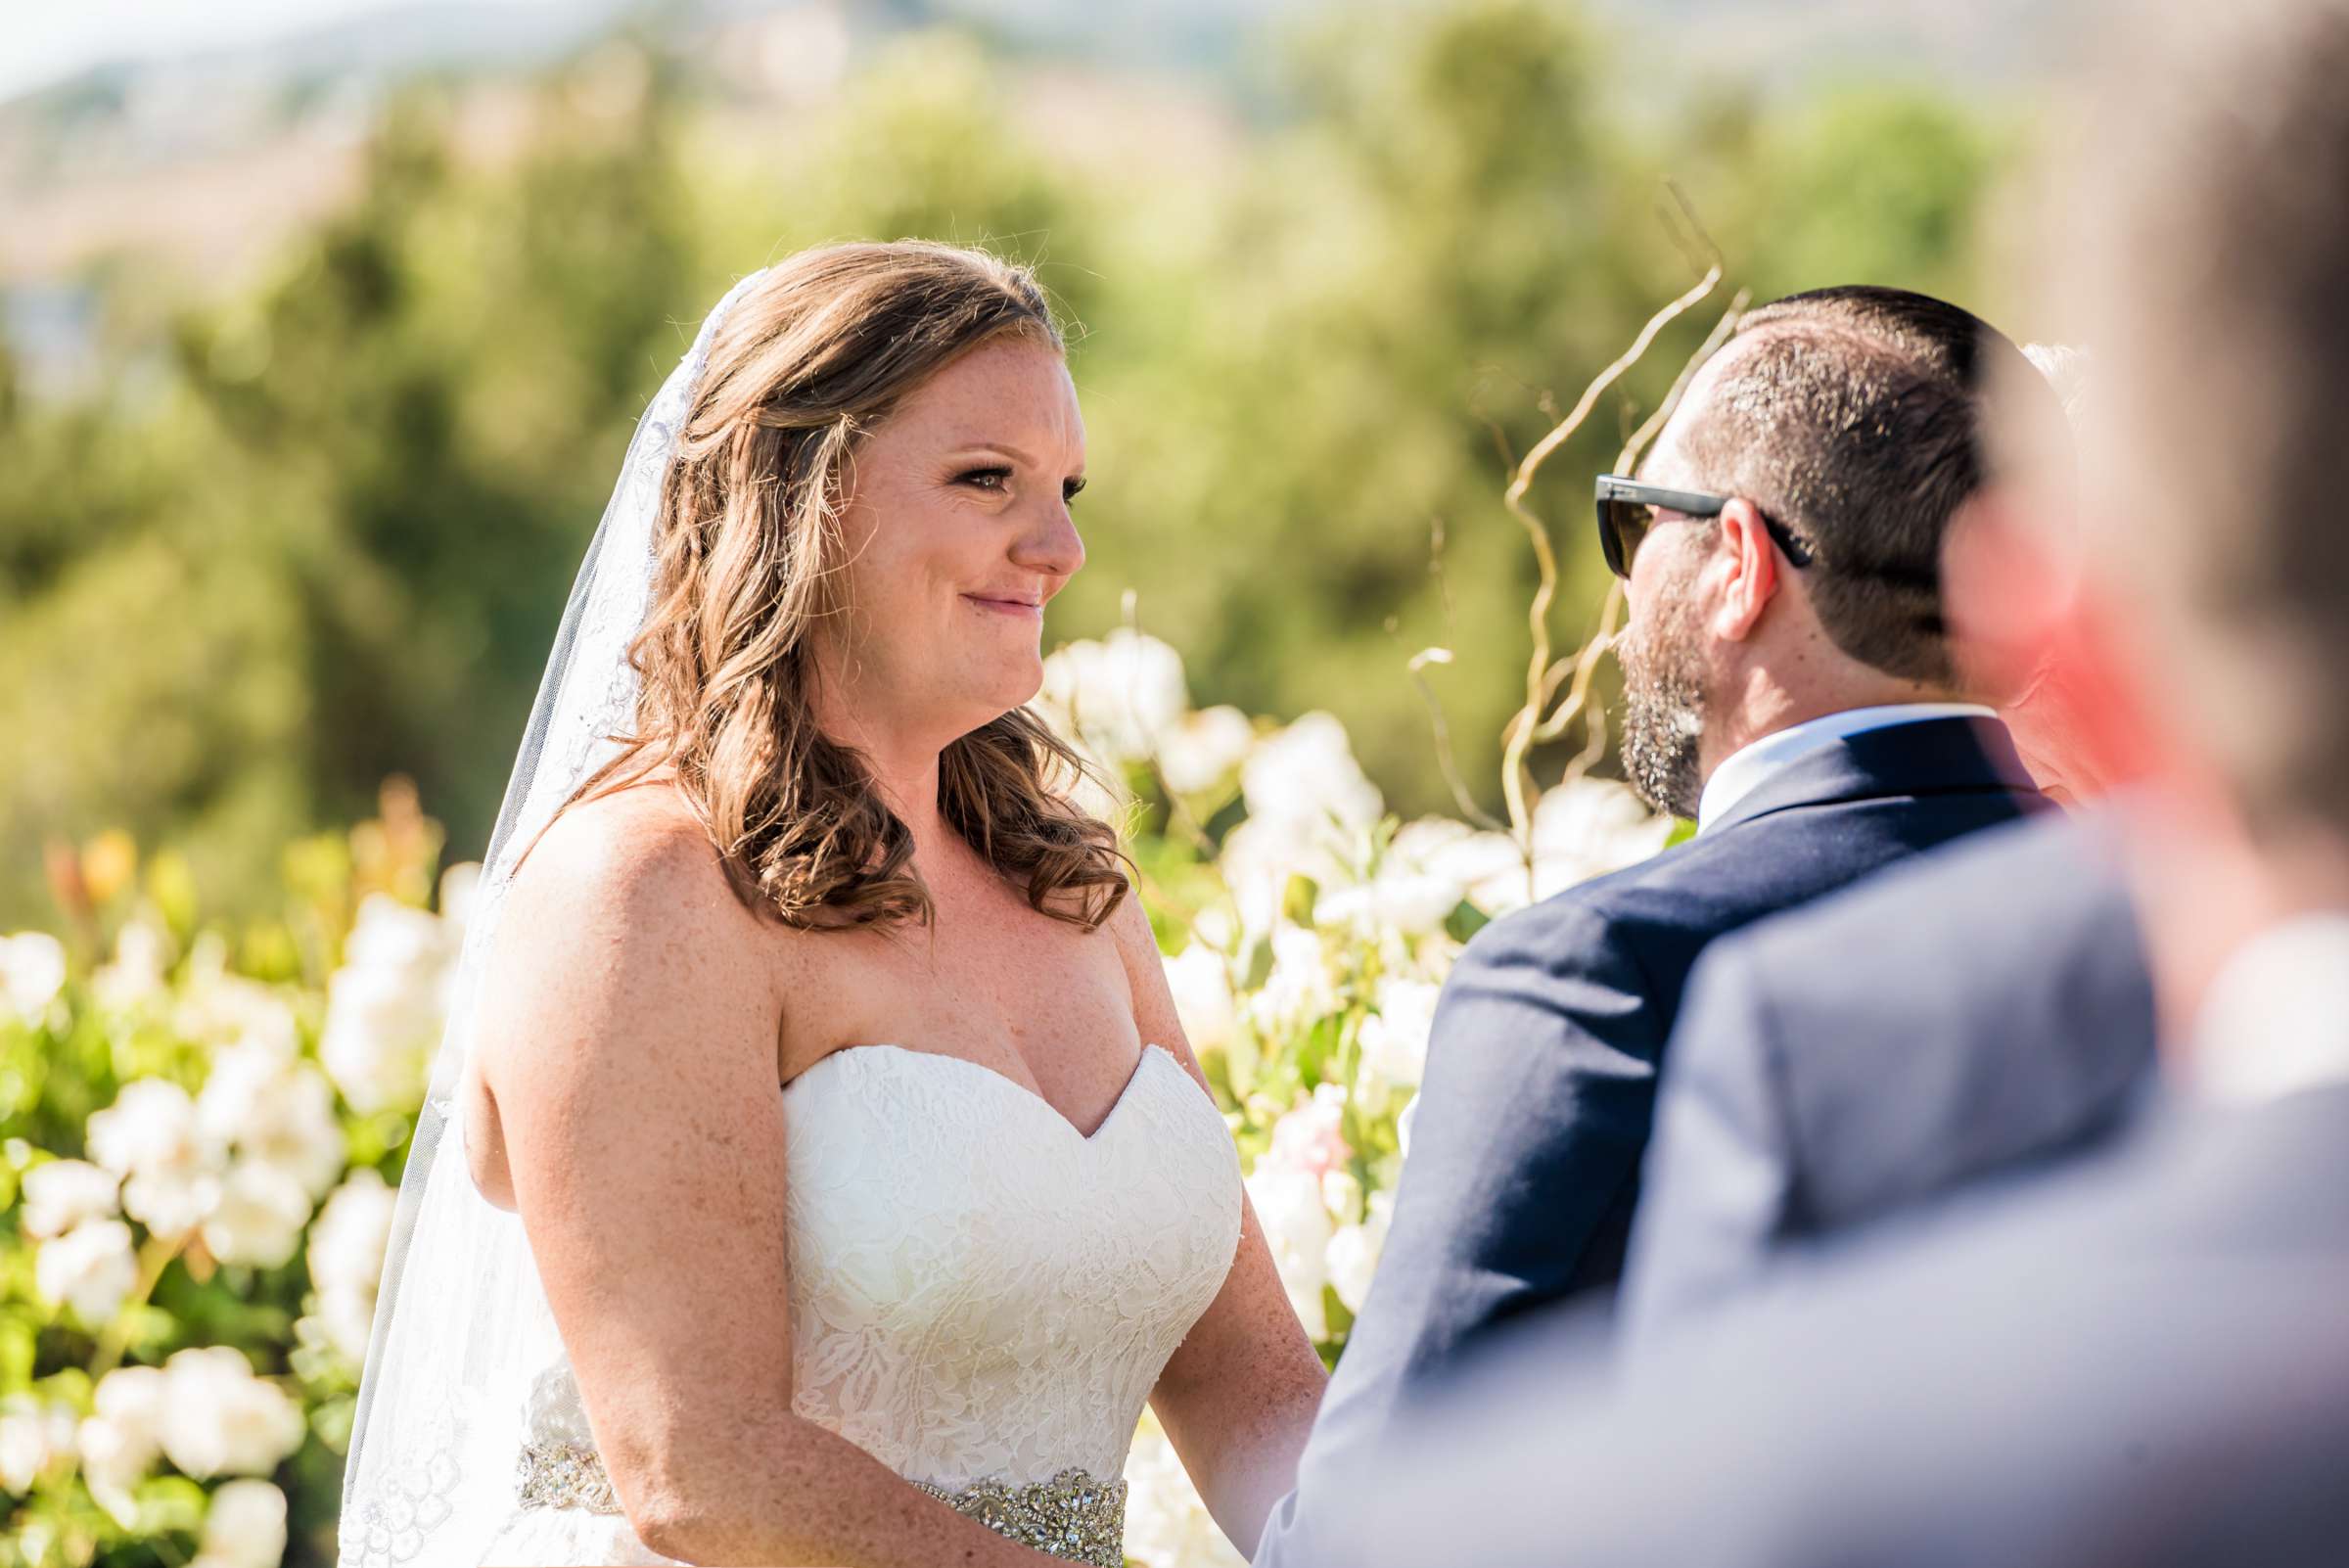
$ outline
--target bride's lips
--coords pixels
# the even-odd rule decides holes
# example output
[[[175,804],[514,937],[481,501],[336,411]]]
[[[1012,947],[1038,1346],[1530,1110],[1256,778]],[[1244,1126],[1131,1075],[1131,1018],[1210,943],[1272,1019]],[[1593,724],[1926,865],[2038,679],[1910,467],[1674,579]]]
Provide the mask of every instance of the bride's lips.
[[[995,614],[1040,622],[1042,606],[1040,602],[1015,597],[992,597],[976,594],[963,594],[964,598],[983,610]]]

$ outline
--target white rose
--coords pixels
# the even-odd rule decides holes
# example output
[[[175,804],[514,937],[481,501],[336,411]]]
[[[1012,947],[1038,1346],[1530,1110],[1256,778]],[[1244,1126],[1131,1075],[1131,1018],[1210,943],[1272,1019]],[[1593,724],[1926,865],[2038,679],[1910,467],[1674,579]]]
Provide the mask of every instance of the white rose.
[[[253,1478],[228,1481],[212,1493],[203,1529],[199,1551],[190,1568],[279,1568],[287,1546],[287,1503],[284,1494],[270,1482]]]
[[[275,1268],[292,1257],[311,1214],[311,1199],[301,1179],[282,1168],[259,1160],[239,1160],[222,1182],[219,1201],[201,1226],[206,1246],[220,1262]]]
[[[340,1290],[320,1294],[315,1310],[297,1323],[298,1333],[305,1335],[305,1342],[322,1341],[354,1366],[363,1365],[373,1326],[374,1295]]]
[[[117,934],[115,959],[97,970],[92,979],[92,991],[102,1005],[114,1011],[129,1011],[163,990],[169,947],[169,936],[151,916],[144,915],[126,922]]]
[[[1242,786],[1249,817],[1280,824],[1292,831],[1317,833],[1332,826],[1358,833],[1370,828],[1384,811],[1383,799],[1354,759],[1344,725],[1331,714],[1316,712],[1303,715],[1282,730],[1258,743],[1244,764]]]
[[[123,1086],[113,1105],[89,1116],[85,1143],[97,1165],[126,1177],[120,1199],[123,1211],[160,1236],[179,1236],[201,1222],[217,1197],[217,1147],[204,1136],[192,1098],[178,1084],[161,1079],[141,1079]]]
[[[347,1147],[333,1107],[333,1090],[321,1073],[298,1057],[243,1043],[217,1053],[198,1105],[200,1130],[217,1146],[234,1145],[243,1156],[276,1166],[294,1176],[314,1200],[329,1191],[347,1166]]]
[[[318,1315],[329,1340],[353,1363],[364,1361],[380,1278],[396,1204],[396,1192],[372,1168],[356,1171],[327,1201],[311,1229],[307,1255],[308,1272],[319,1297]]]
[[[1263,1161],[1245,1183],[1292,1306],[1311,1338],[1319,1341],[1328,1333],[1321,1288],[1327,1280],[1325,1253],[1334,1230],[1317,1176],[1311,1172]]]
[[[193,1100],[183,1087],[165,1079],[145,1078],[123,1085],[111,1106],[91,1114],[87,1121],[85,1143],[92,1160],[119,1176],[152,1170],[165,1170],[201,1163],[204,1153]]]
[[[1422,818],[1398,829],[1388,856],[1458,888],[1462,897],[1490,915],[1523,906],[1530,899],[1531,886],[1524,855],[1508,834],[1476,830],[1463,823],[1443,818]]]
[[[1244,762],[1256,741],[1253,720],[1235,707],[1221,706],[1187,714],[1159,737],[1158,763],[1169,787],[1180,794],[1200,794],[1225,782]]]
[[[397,1193],[374,1168],[354,1170],[324,1205],[311,1231],[307,1254],[308,1268],[313,1284],[323,1289],[375,1290],[379,1281],[396,1206]]]
[[[1286,883],[1293,870],[1308,869],[1304,861],[1310,849],[1269,819],[1265,821],[1243,820],[1226,835],[1217,860],[1217,869],[1231,894],[1241,932],[1250,937],[1270,931],[1278,921]],[[1341,869],[1333,858],[1324,869]]]
[[[0,1011],[11,1014],[27,1024],[38,1024],[63,987],[68,969],[65,947],[56,938],[40,932],[24,932],[0,939]]]
[[[1237,1022],[1227,961],[1221,953],[1194,941],[1178,955],[1162,960],[1173,999],[1186,1038],[1195,1050],[1219,1049],[1229,1041]]]
[[[205,1347],[176,1352],[164,1364],[170,1392],[161,1433],[162,1452],[180,1471],[201,1480],[222,1473],[265,1475],[301,1444],[305,1425],[299,1408],[274,1384],[255,1377],[244,1356],[232,1347]]]
[[[216,1046],[241,1044],[290,1057],[298,1049],[299,1036],[293,1009],[275,989],[226,971],[227,952],[215,934],[207,932],[189,957],[190,982],[173,1013],[173,1026],[192,1040]]]
[[[483,867],[480,863],[467,861],[454,864],[444,869],[439,880],[437,903],[439,916],[448,929],[447,934],[461,945],[462,934],[469,925],[479,893]]]
[[[35,1256],[35,1284],[44,1299],[69,1305],[84,1324],[94,1328],[110,1321],[138,1279],[132,1232],[122,1221],[86,1220],[62,1236],[40,1243]]]
[[[430,1062],[444,1024],[460,929],[379,893],[364,899],[345,947],[344,965],[329,981],[327,1013],[320,1043],[320,1058],[346,1101],[363,1113],[413,1108],[423,1098]]]
[[[1359,1222],[1362,1215],[1365,1198],[1362,1183],[1347,1169],[1331,1169],[1321,1174],[1320,1180],[1324,1206],[1341,1228]]]
[[[1420,936],[1437,930],[1495,863],[1494,845],[1497,844],[1499,863],[1523,863],[1504,835],[1476,833],[1461,823],[1442,818],[1422,818],[1398,828],[1369,881],[1325,893],[1315,912],[1320,924],[1347,924],[1366,935]]]
[[[95,1501],[124,1530],[135,1528],[139,1513],[134,1488],[145,1478],[157,1453],[154,1444],[102,1415],[85,1418],[77,1428],[76,1445],[80,1454],[82,1477]]]
[[[1249,1015],[1263,1034],[1275,1035],[1325,1017],[1339,1008],[1339,995],[1323,940],[1317,931],[1286,924],[1271,933],[1272,967],[1263,988],[1248,1002]]]
[[[73,1453],[76,1425],[72,1409],[61,1404],[36,1402],[18,1396],[0,1413],[0,1490],[21,1496],[29,1492],[43,1473],[59,1458]]]
[[[1413,938],[1439,929],[1462,899],[1463,888],[1447,877],[1389,861],[1368,881],[1322,892],[1315,904],[1315,924],[1347,928],[1373,938],[1387,933]]]
[[[1126,1555],[1149,1568],[1245,1568],[1245,1561],[1216,1525],[1179,1459],[1154,1420],[1145,1417],[1135,1435],[1124,1473],[1128,1489],[1124,1545]]]
[[[1392,1218],[1393,1195],[1390,1191],[1371,1194],[1363,1222],[1340,1227],[1331,1238],[1326,1255],[1326,1267],[1331,1286],[1350,1312],[1359,1313],[1366,1297]]]
[[[118,1177],[103,1168],[81,1160],[60,1159],[27,1169],[21,1181],[23,1201],[22,1222],[24,1233],[37,1239],[60,1235],[85,1221],[109,1218],[117,1213]]]
[[[160,1368],[130,1365],[111,1371],[98,1383],[94,1398],[95,1413],[81,1422],[76,1435],[83,1478],[100,1505],[124,1529],[133,1528],[139,1512],[133,1491],[154,1463],[169,1400],[168,1380]]]
[[[1162,640],[1120,626],[1100,642],[1081,641],[1065,646],[1046,660],[1038,705],[1069,727],[1065,729],[1116,764],[1148,759],[1190,707],[1180,655]]]
[[[353,967],[338,971],[329,982],[327,1016],[320,1041],[320,1058],[345,1101],[362,1114],[413,1107],[423,1099],[431,1059],[443,1020],[434,992],[409,975],[396,970]]]
[[[1377,1011],[1363,1021],[1360,1032],[1361,1073],[1369,1079],[1398,1087],[1415,1087],[1422,1080],[1434,1014],[1442,988],[1429,982],[1403,977],[1387,977],[1379,983],[1374,999]]]
[[[1535,866],[1535,897],[1542,899],[1578,883],[1641,861],[1662,851],[1676,824],[1669,815],[1650,813],[1629,787],[1616,781],[1580,778],[1545,792],[1535,808],[1532,833]]]
[[[123,1184],[121,1198],[124,1214],[144,1224],[152,1234],[168,1238],[178,1238],[197,1228],[219,1202],[220,1178],[210,1168],[184,1167],[141,1172],[129,1177]]]

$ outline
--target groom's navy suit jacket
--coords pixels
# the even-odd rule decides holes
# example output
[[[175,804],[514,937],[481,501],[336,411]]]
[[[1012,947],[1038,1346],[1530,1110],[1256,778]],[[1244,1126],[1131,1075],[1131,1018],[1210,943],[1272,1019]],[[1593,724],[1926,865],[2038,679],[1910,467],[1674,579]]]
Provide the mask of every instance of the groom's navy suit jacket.
[[[1642,1176],[1643,1194],[1617,1314],[1619,1331],[1642,1338],[1663,1321],[1749,1288],[1786,1253],[2031,1163],[2072,1157],[2115,1130],[2144,1090],[2154,1055],[2151,976],[2107,822],[2041,818],[1974,837],[1723,940],[1697,965],[1673,1043]]]
[[[1300,1465],[1298,1489],[1275,1506],[1254,1561],[1287,1567],[1322,1561],[1315,1517],[1347,1506],[1355,1472],[1405,1400],[1442,1375],[1466,1344],[1503,1321],[1620,1276],[1662,1057],[1690,969],[1707,944],[1724,933],[1850,884],[1906,856],[2051,807],[2033,785],[2000,723],[1945,716],[1865,731],[1798,758],[1758,786],[1696,838],[1633,868],[1580,885],[1480,931],[1458,960],[1440,1000],[1403,1184],[1382,1259]]]

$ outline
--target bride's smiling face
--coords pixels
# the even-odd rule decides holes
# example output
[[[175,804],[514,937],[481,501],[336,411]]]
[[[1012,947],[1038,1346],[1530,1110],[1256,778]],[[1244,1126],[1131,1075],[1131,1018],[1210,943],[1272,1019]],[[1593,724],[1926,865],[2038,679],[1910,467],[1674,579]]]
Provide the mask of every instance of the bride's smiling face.
[[[845,615],[820,623],[814,635],[828,693],[839,698],[840,739],[855,746],[876,721],[941,746],[1027,702],[1040,687],[1042,608],[1083,564],[1084,552],[1069,509],[1083,482],[1084,433],[1073,384],[1059,352],[1026,339],[1005,337],[965,353],[912,392],[858,443],[847,478],[841,530],[845,562],[838,579]]]

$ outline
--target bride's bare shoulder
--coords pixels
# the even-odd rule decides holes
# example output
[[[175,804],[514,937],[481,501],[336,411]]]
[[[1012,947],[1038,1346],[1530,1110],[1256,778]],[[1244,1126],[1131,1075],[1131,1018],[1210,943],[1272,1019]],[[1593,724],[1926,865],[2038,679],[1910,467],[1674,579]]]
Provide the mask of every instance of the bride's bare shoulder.
[[[681,899],[690,909],[712,904],[713,895],[733,904],[717,853],[701,824],[672,787],[654,784],[637,786],[576,804],[564,809],[528,849],[513,877],[509,907],[591,899],[579,912],[635,907],[645,900],[672,908]]]
[[[585,802],[565,810],[526,851],[507,891],[478,1006],[475,1043],[466,1064],[473,1103],[467,1146],[477,1186],[492,1201],[511,1208],[515,1187],[506,1148],[507,1133],[522,1136],[534,1109],[562,1102],[650,1104],[644,1074],[675,1076],[687,1069],[757,1081],[771,1077],[780,998],[755,916],[734,897],[715,849],[691,811],[670,790],[641,787]]]

